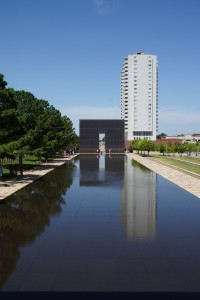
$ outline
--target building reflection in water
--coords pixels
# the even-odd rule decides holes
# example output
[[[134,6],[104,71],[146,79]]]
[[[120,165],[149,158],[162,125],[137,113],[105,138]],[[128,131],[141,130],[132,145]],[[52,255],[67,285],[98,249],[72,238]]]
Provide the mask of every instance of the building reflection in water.
[[[155,173],[138,163],[123,155],[92,155],[80,155],[80,186],[109,186],[112,188],[118,188],[121,194],[121,212],[122,224],[127,239],[142,241],[151,239],[155,239],[156,233],[156,173]]]
[[[121,201],[122,222],[128,239],[142,241],[146,240],[155,239],[156,235],[156,173],[148,169],[142,165],[133,160],[132,161],[126,157],[125,159],[124,176],[124,180],[122,192]]]

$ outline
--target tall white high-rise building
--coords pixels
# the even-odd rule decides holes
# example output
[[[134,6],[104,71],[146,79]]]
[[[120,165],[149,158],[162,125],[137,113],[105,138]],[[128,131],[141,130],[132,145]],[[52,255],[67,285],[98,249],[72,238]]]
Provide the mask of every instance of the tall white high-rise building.
[[[130,141],[137,139],[145,139],[156,140],[156,136],[158,129],[158,65],[157,56],[155,55],[144,54],[143,52],[138,52],[135,54],[129,55],[125,58],[121,74],[121,118],[125,120],[125,140]]]

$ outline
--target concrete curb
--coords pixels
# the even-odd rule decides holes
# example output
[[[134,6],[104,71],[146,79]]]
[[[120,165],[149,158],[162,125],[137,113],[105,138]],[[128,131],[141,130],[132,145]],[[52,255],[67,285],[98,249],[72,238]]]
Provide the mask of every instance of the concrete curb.
[[[161,162],[151,157],[147,158],[155,162],[156,163],[158,163],[166,166],[171,168],[175,170],[177,170],[181,172],[194,177],[200,179],[200,175],[197,174],[190,171],[188,171],[184,169],[168,164],[163,162]]]

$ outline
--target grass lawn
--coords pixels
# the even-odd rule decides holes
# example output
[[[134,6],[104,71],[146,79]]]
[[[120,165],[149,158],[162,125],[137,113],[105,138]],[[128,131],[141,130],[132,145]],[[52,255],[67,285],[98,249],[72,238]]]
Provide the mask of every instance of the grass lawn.
[[[182,160],[193,163],[198,164],[200,165],[200,157],[199,156],[197,157],[191,157],[185,156],[179,157],[181,156],[178,156],[174,157],[170,157],[173,158],[177,160]]]
[[[163,162],[176,167],[192,172],[200,175],[200,165],[198,166],[189,165],[188,163],[184,163],[183,161],[179,161],[177,160],[182,159],[186,157],[178,157],[178,159],[176,160],[172,159],[172,158],[160,155],[152,155],[152,153],[150,157],[155,159],[161,162]],[[197,163],[199,162],[195,160],[194,162]],[[187,162],[189,158],[190,159],[188,156],[187,160]],[[193,160],[190,161],[193,162]]]

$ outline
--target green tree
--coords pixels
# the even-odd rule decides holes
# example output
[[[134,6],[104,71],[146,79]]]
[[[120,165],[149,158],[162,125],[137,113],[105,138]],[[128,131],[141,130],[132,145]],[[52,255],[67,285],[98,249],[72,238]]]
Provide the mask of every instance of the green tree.
[[[175,153],[179,153],[179,145],[181,145],[177,142],[175,142],[174,149]]]
[[[170,155],[173,151],[172,143],[170,142],[166,144],[166,151],[169,155],[170,157]]]
[[[159,139],[166,138],[167,134],[162,132],[163,133],[159,134],[156,136],[158,140]]]
[[[2,74],[0,74],[0,90],[4,90],[6,88],[7,84],[7,83],[4,79],[4,75]]]
[[[171,147],[171,151],[173,155],[174,156],[175,156],[176,150],[176,145],[174,144],[173,143]]]
[[[6,89],[7,83],[4,79],[4,75],[0,74],[0,119],[1,123],[0,132],[0,145],[5,144],[9,144],[16,141],[14,149],[8,146],[7,150],[12,152],[14,150],[18,153],[28,149],[32,150],[37,150],[43,153],[52,151],[52,149],[57,150],[78,145],[78,138],[74,130],[71,120],[66,116],[61,116],[61,113],[51,105],[46,100],[38,99],[32,94],[29,92],[23,91],[16,91],[12,89]],[[1,157],[4,152],[1,151]]]
[[[17,108],[16,111],[18,119],[21,125],[21,130],[22,128],[21,135],[22,135],[26,134],[30,129],[34,129],[38,121],[39,116],[43,114],[45,110],[49,107],[48,101],[44,100],[38,100],[32,93],[28,92],[21,90],[23,91],[15,91],[14,93],[14,97],[17,104]]]
[[[30,129],[21,140],[21,146],[29,145],[32,150],[37,150],[41,153],[49,153],[53,149],[56,151],[68,147],[72,147],[76,141],[77,137],[74,130],[73,125],[70,119],[65,116],[61,116],[60,112],[52,106],[48,106],[44,101],[43,103],[44,105],[43,110],[37,117],[35,127]]]
[[[200,149],[200,142],[197,142],[195,145],[194,151],[196,152],[196,157],[199,153]]]
[[[194,144],[192,143],[187,143],[185,144],[187,153],[190,157],[191,154],[194,150]]]
[[[186,152],[187,148],[186,144],[179,144],[178,148],[178,152],[181,157],[182,155],[182,154]]]
[[[143,152],[147,151],[148,152],[148,156],[149,156],[149,152],[152,151],[156,150],[155,149],[155,143],[153,141],[145,139],[141,140],[140,141],[139,146],[141,151],[145,151]]]
[[[164,154],[163,155],[163,157],[165,152],[166,154],[166,144],[162,143],[160,143],[159,148],[160,153]]]
[[[14,98],[14,91],[11,89],[6,89],[6,87],[7,83],[5,82],[3,78],[4,78],[2,74],[0,74],[0,125],[1,123],[0,130],[0,144],[3,144],[9,142],[13,140],[17,140],[19,137],[19,130],[18,130],[20,125],[17,116],[16,111],[17,107],[17,103]]]
[[[132,152],[134,151],[132,150],[136,150],[139,154],[139,144],[140,140],[138,138],[137,140],[133,140],[129,148],[129,151]]]

